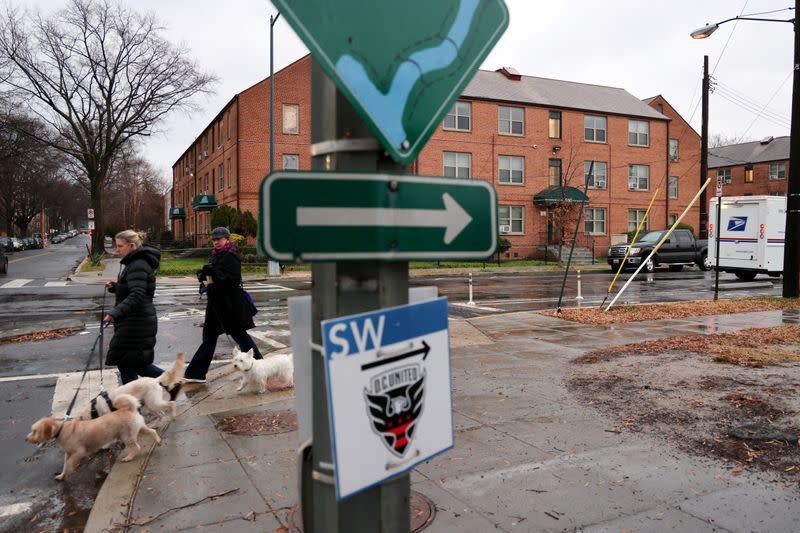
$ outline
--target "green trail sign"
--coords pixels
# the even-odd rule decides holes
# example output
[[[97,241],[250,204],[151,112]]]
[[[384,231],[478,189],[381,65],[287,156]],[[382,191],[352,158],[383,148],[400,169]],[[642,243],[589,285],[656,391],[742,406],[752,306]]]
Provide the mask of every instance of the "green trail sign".
[[[498,229],[495,191],[489,183],[478,180],[408,176],[323,172],[288,172],[273,174],[262,182],[260,193],[260,244],[270,257],[280,260],[330,261],[343,260],[389,260],[482,259],[490,256],[495,252]]]
[[[510,17],[503,0],[370,0],[272,0],[330,77],[381,141],[390,155],[402,165],[413,161],[507,27]]]

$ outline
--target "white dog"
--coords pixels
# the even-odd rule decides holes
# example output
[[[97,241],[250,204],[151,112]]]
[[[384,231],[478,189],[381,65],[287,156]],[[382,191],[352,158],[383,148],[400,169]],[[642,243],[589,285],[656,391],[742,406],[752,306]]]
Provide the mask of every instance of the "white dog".
[[[180,391],[185,362],[184,354],[179,353],[175,360],[167,370],[157,378],[142,377],[108,392],[104,391],[90,402],[81,414],[83,419],[93,419],[113,411],[112,403],[119,395],[128,394],[134,397],[151,412],[156,414],[160,417],[154,424],[158,424],[169,407],[172,418],[176,417],[176,404],[175,400]]]
[[[236,391],[241,391],[247,387],[256,388],[260,394],[267,391],[267,379],[277,377],[288,387],[293,386],[293,364],[291,354],[282,354],[270,356],[259,360],[255,359],[252,349],[246,352],[241,352],[238,347],[234,347],[234,357],[232,363],[235,369],[241,373],[241,379]]]
[[[55,439],[65,453],[64,465],[61,473],[55,476],[60,481],[76,469],[82,459],[120,440],[125,444],[125,452],[120,460],[124,462],[131,461],[141,448],[138,442],[138,434],[143,433],[150,434],[159,445],[161,441],[156,431],[147,427],[143,417],[138,411],[141,403],[131,395],[120,394],[113,401],[114,411],[95,419],[60,421],[52,417],[43,418],[34,423],[25,440],[31,443],[39,444]]]

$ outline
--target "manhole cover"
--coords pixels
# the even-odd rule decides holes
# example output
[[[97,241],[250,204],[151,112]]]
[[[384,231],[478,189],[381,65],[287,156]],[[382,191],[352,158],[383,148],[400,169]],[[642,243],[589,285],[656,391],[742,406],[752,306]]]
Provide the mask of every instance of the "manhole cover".
[[[416,533],[422,531],[433,522],[436,513],[435,504],[426,496],[416,491],[411,490],[410,493],[410,533]],[[290,531],[295,532],[302,532],[302,519],[298,505],[294,506],[290,512],[289,519]]]
[[[297,416],[295,412],[290,410],[283,411],[265,411],[232,416],[227,416],[217,420],[216,425],[217,429],[229,434],[252,436],[278,434],[297,430]]]

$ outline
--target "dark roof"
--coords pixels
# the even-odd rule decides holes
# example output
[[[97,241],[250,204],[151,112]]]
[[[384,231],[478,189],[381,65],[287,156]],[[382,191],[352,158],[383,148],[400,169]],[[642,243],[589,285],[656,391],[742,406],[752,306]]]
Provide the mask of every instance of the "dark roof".
[[[640,117],[662,120],[670,120],[663,115],[623,89],[610,87],[528,76],[522,76],[520,80],[510,80],[502,72],[479,70],[463,92],[464,97],[540,105],[552,107]]]
[[[716,168],[754,163],[785,160],[789,160],[790,136],[776,137],[768,143],[764,144],[760,141],[755,141],[719,147],[709,149],[708,168]]]

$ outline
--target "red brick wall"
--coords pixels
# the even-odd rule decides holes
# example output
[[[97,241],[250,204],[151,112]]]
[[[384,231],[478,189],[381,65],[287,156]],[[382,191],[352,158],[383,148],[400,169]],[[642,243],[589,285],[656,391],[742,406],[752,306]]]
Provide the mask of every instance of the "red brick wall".
[[[547,208],[533,204],[533,196],[549,186],[549,158],[562,159],[562,173],[565,184],[583,189],[584,160],[605,161],[608,165],[607,189],[589,190],[590,201],[588,207],[606,208],[606,231],[603,235],[586,236],[581,225],[579,245],[590,245],[593,238],[598,255],[609,245],[610,234],[627,232],[628,207],[646,209],[654,190],[666,173],[666,121],[650,120],[650,138],[648,147],[628,146],[628,117],[598,114],[607,117],[607,143],[585,142],[583,138],[584,112],[562,110],[562,139],[548,138],[550,108],[525,106],[525,134],[521,136],[499,135],[498,130],[498,106],[503,104],[496,102],[472,100],[472,132],[459,132],[438,128],[418,159],[418,172],[423,175],[443,175],[443,152],[448,151],[472,153],[472,178],[490,181],[497,191],[499,205],[519,205],[524,207],[524,233],[520,235],[504,235],[513,244],[508,256],[523,257],[538,254],[547,237],[547,218],[540,213]],[[524,156],[525,162],[523,186],[499,183],[498,160],[499,155]],[[644,164],[650,166],[650,189],[643,192],[628,190],[628,164]],[[665,223],[664,192],[657,201],[650,227],[662,227]],[[561,146],[560,151],[554,153],[553,146]]]
[[[723,184],[723,195],[728,196],[787,194],[789,170],[789,160],[784,160],[786,167],[786,178],[779,180],[769,180],[769,162],[759,163],[753,163],[753,181],[749,183],[745,181],[745,165],[741,165],[726,167],[731,169],[731,184]],[[713,180],[710,186],[713,195],[719,168],[709,169],[709,175]]]

